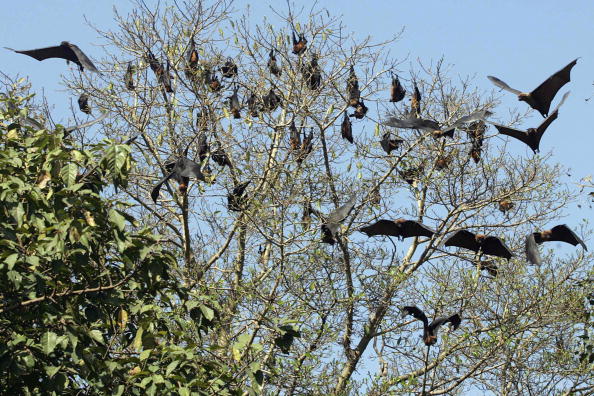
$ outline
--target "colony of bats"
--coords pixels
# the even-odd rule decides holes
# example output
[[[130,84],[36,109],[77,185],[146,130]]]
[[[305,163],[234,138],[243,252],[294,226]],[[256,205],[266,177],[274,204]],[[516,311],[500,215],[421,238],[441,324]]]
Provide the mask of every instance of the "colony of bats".
[[[548,78],[533,91],[526,93],[512,88],[497,77],[487,76],[497,87],[515,94],[545,118],[537,128],[529,128],[525,131],[487,121],[492,114],[489,110],[476,111],[447,125],[423,117],[422,94],[415,80],[411,94],[410,109],[403,118],[389,116],[383,124],[390,127],[422,131],[436,139],[453,138],[456,130],[465,130],[470,138],[472,148],[469,155],[475,162],[479,163],[487,123],[492,123],[500,133],[521,141],[537,153],[544,133],[558,116],[560,108],[570,92],[565,93],[553,111],[549,113],[550,106],[557,93],[570,79],[571,69],[578,63],[576,59]],[[203,131],[207,129],[210,109],[204,109],[197,118],[197,127],[202,131],[185,149],[170,157],[164,164],[164,175],[154,186],[150,195],[156,204],[163,184],[175,179],[181,193],[186,194],[190,178],[202,181],[211,172],[207,162],[209,158],[222,167],[233,167],[232,161],[218,141],[216,150],[211,148]],[[498,266],[492,261],[480,261],[483,254],[511,260],[513,254],[502,238],[475,233],[461,228],[448,237],[443,245],[476,251],[477,259],[472,263],[493,276],[497,276]],[[224,88],[221,79],[232,79],[240,72],[238,67],[230,57],[218,68],[208,68],[200,72],[198,52],[193,37],[189,43],[184,69],[187,77],[204,84],[214,93]],[[381,219],[358,230],[369,237],[378,236],[433,239],[438,233],[418,221],[403,219]],[[349,200],[327,215],[312,208],[308,201],[302,219],[309,222],[313,214],[321,221],[321,242],[333,245],[341,240],[341,225],[356,205],[358,196],[352,195]],[[312,52],[307,60],[308,42],[303,33],[297,35],[292,32],[292,53],[297,56],[304,83],[310,90],[318,90],[324,81],[317,54]],[[549,230],[531,233],[526,238],[525,248],[528,261],[533,264],[542,264],[537,245],[549,241],[559,241],[587,248],[583,241],[566,225],[558,225]],[[345,93],[348,107],[355,109],[352,114],[344,113],[340,129],[342,138],[350,143],[354,142],[351,118],[363,119],[368,110],[362,97],[354,65],[350,64]],[[15,52],[30,56],[40,61],[50,58],[61,58],[76,64],[82,73],[85,69],[101,74],[97,68],[78,46],[65,41],[57,46]],[[410,315],[423,322],[423,342],[430,347],[437,341],[437,330],[442,325],[449,322],[453,329],[459,328],[462,319],[459,314],[438,318],[430,323],[423,311],[414,306],[403,306],[403,316]],[[258,117],[261,112],[272,112],[284,103],[272,84],[267,94],[260,97],[248,89],[246,106],[251,117]],[[293,119],[289,127],[289,147],[299,165],[313,149],[313,128],[307,135],[303,126],[300,133]],[[174,92],[174,81],[169,61],[161,61],[148,49],[144,58],[164,92]],[[247,189],[251,180],[235,184],[227,197],[229,211],[241,212],[248,208],[250,199]],[[240,119],[243,106],[239,97],[239,86],[236,82],[228,99],[228,110],[234,119]],[[389,102],[398,103],[405,98],[406,92],[397,75],[392,74]],[[423,177],[424,163],[417,166],[398,170],[402,178],[411,185]],[[282,66],[275,55],[278,51],[272,47],[268,54],[267,71],[277,78],[283,74]],[[388,131],[380,141],[381,148],[389,155],[403,143],[403,139],[394,139]],[[129,61],[123,80],[124,86],[131,91],[136,89],[135,75],[137,67]],[[88,96],[84,92],[78,99],[79,109],[86,114],[92,114]],[[99,117],[83,124],[65,128],[66,133],[95,124],[107,117],[107,112]],[[499,202],[499,210],[506,214],[515,205],[509,198]],[[196,139],[199,162],[189,159],[187,152]],[[451,161],[451,157],[440,157],[436,162],[436,168],[446,168]],[[37,122],[23,120],[34,127],[41,127]],[[124,142],[129,144],[139,135]]]

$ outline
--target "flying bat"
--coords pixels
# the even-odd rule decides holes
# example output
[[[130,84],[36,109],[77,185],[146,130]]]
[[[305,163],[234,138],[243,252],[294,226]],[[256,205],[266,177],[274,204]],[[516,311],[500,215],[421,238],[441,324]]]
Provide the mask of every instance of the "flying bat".
[[[428,120],[416,117],[412,112],[408,114],[406,118],[402,119],[391,116],[382,124],[389,126],[407,129],[419,129],[427,132],[431,132],[434,138],[447,137],[453,138],[454,134],[456,128],[460,128],[465,124],[476,121],[480,121],[493,114],[489,111],[485,110],[480,110],[458,119],[449,126],[442,126],[437,122],[432,120]]]
[[[483,254],[506,258],[508,261],[513,255],[511,251],[500,238],[492,236],[486,236],[482,234],[475,234],[466,230],[459,230],[445,241],[445,246],[454,246],[468,249]]]
[[[535,89],[529,93],[522,92],[511,87],[501,80],[492,76],[487,76],[488,79],[494,84],[500,88],[517,95],[519,100],[527,103],[532,108],[539,111],[543,117],[547,117],[552,100],[560,89],[563,86],[570,81],[570,75],[571,69],[577,64],[577,59],[575,59],[562,69],[552,75]]]
[[[309,63],[302,68],[302,73],[304,77],[306,83],[309,89],[316,90],[320,87],[321,83],[321,73],[318,62],[318,54],[312,54],[312,57]]]
[[[350,115],[350,117],[354,117],[358,119],[360,119],[364,118],[368,110],[368,108],[364,103],[363,99],[360,99],[358,103],[356,104],[355,108],[354,113]]]
[[[346,112],[345,111],[343,120],[341,124],[341,136],[352,144],[354,142],[352,132],[352,125],[349,117],[348,117]]]
[[[67,61],[71,61],[78,65],[81,72],[86,68],[91,71],[96,73],[101,74],[92,62],[83,52],[78,46],[67,41],[62,41],[60,45],[51,47],[48,47],[30,50],[15,50],[11,48],[4,47],[17,53],[28,55],[40,61],[51,58],[61,58]]]
[[[377,235],[381,235],[398,237],[401,241],[405,238],[423,236],[430,238],[435,232],[423,224],[416,221],[401,218],[396,220],[380,220],[371,225],[360,228],[360,232],[364,233],[369,237]]]
[[[421,112],[421,95],[417,85],[416,81],[413,81],[414,87],[414,91],[412,95],[411,96],[411,113],[418,117],[420,116]]]
[[[394,150],[398,148],[400,144],[401,144],[405,141],[401,139],[390,139],[390,134],[391,133],[387,132],[383,135],[381,142],[380,140],[380,144],[382,148],[388,155]]]
[[[292,120],[290,126],[289,125],[290,134],[289,141],[291,150],[295,151],[301,149],[301,137],[295,125],[294,120]]]
[[[549,126],[558,116],[558,111],[561,105],[562,105],[570,92],[566,92],[557,106],[551,113],[537,128],[530,128],[526,131],[519,130],[501,125],[497,124],[493,124],[500,133],[517,139],[528,145],[533,150],[534,154],[539,152],[539,144],[544,133]]]
[[[234,119],[240,119],[241,117],[240,111],[241,107],[237,93],[238,93],[239,87],[236,85],[233,91],[233,93],[229,98],[228,97],[229,101],[230,110],[233,115]]]
[[[228,209],[232,211],[241,211],[244,209],[247,202],[247,197],[243,196],[247,187],[252,181],[248,181],[237,185],[227,197],[228,203]]]
[[[154,203],[156,203],[161,188],[164,183],[171,179],[176,180],[179,184],[179,192],[186,193],[190,177],[203,181],[205,180],[203,173],[201,172],[200,165],[184,156],[182,156],[173,161],[167,161],[164,165],[166,172],[169,172],[162,178],[161,178],[153,188],[151,192],[151,197]]]
[[[396,103],[404,99],[406,92],[399,80],[397,75],[392,74],[392,79],[390,95],[390,102]]]
[[[64,128],[65,132],[65,136],[66,135],[76,130],[88,127],[103,120],[108,116],[108,112],[104,112],[102,115],[95,119],[81,124]]]
[[[127,68],[124,78],[125,85],[127,89],[131,91],[135,89],[134,79],[135,69],[131,62],[129,62]]]
[[[525,247],[527,258],[530,263],[539,265],[541,264],[541,260],[537,244],[541,244],[544,242],[556,241],[565,242],[577,247],[579,243],[587,252],[587,248],[585,244],[567,225],[563,224],[564,225],[558,225],[549,230],[527,234]]]
[[[80,110],[85,113],[90,115],[91,114],[91,109],[89,105],[88,100],[89,99],[87,94],[84,93],[79,96],[78,101],[78,105]]]
[[[233,61],[231,58],[228,58],[224,64],[221,68],[222,76],[224,78],[232,78],[237,75],[238,71],[238,67]]]
[[[274,49],[271,49],[269,53],[269,59],[267,63],[268,68],[271,74],[272,74],[277,77],[280,77],[282,73],[282,69],[278,66],[276,58],[274,54]]]
[[[355,204],[356,200],[356,195],[353,195],[346,203],[334,211],[329,214],[325,222],[321,225],[322,237],[322,242],[327,243],[333,245],[336,243],[336,238],[340,224],[349,214],[353,208]]]
[[[432,131],[436,130],[440,130],[440,125],[438,122],[431,120],[427,120],[420,118],[414,116],[416,115],[409,113],[406,118],[400,119],[394,116],[388,117],[387,121],[383,122],[382,124],[387,126],[405,129],[415,129],[430,130]]]
[[[295,33],[293,30],[292,34],[293,50],[292,49],[293,54],[299,55],[303,54],[306,49],[307,44],[307,40],[305,39],[304,34],[299,34],[299,38],[298,41],[295,35]]]
[[[415,306],[405,306],[401,308],[403,318],[404,317],[411,314],[414,318],[423,322],[423,342],[428,346],[434,345],[437,341],[437,333],[440,327],[446,323],[450,323],[452,330],[456,330],[461,324],[461,318],[458,313],[447,317],[440,317],[429,323],[429,322],[424,312]]]
[[[349,99],[348,100],[349,106],[356,107],[359,102],[360,98],[359,82],[355,73],[353,64],[351,65],[349,75],[347,82],[347,91]]]

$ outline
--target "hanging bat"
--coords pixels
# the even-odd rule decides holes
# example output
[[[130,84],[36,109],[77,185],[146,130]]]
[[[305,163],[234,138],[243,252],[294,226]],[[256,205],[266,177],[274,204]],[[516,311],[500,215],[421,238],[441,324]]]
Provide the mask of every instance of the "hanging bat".
[[[308,65],[305,65],[302,69],[302,73],[308,88],[312,90],[316,90],[320,87],[321,83],[321,73],[318,62],[318,58],[317,54],[312,54],[312,57]]]
[[[350,115],[350,117],[354,117],[358,119],[360,119],[364,118],[368,110],[367,106],[363,103],[365,102],[361,98],[355,107],[354,113]]]
[[[232,95],[233,96],[228,97],[229,101],[230,110],[235,120],[236,119],[240,119],[241,117],[240,111],[241,107],[237,93],[238,93],[239,88],[236,84]]]
[[[64,59],[68,62],[71,61],[78,65],[80,72],[84,71],[84,68],[96,73],[101,74],[92,62],[77,45],[62,40],[61,45],[30,50],[16,50],[6,47],[5,48],[18,53],[30,56],[40,61],[51,58],[60,58]]]
[[[477,140],[472,142],[471,149],[469,153],[469,155],[474,161],[476,163],[480,162],[482,150],[482,140]]]
[[[341,136],[352,144],[354,142],[352,132],[352,125],[350,119],[345,111],[343,121],[341,124]]]
[[[197,153],[200,160],[201,164],[204,164],[205,161],[208,157],[208,153],[210,150],[210,146],[209,146],[207,137],[205,133],[201,132],[198,137],[197,142]]]
[[[359,82],[355,73],[353,64],[351,65],[349,75],[347,82],[348,103],[352,107],[356,107],[359,102],[360,98]]]
[[[302,223],[304,223],[308,225],[311,221],[311,216],[314,215],[319,218],[321,219],[322,217],[321,213],[313,208],[310,201],[309,200],[305,203],[304,204],[304,208],[302,216]]]
[[[91,109],[89,105],[88,100],[89,99],[87,94],[84,93],[79,96],[78,100],[78,104],[80,111],[90,115],[92,114]]]
[[[486,261],[482,260],[481,261],[477,263],[477,262],[473,260],[469,260],[469,261],[473,266],[478,267],[479,270],[484,271],[485,271],[491,275],[491,276],[496,277],[498,273],[498,266],[496,265],[494,260],[490,260]]]
[[[505,213],[512,209],[514,207],[514,203],[509,199],[503,199],[498,202],[498,209],[503,213]]]
[[[376,187],[371,190],[369,197],[370,202],[375,205],[379,205],[381,202],[380,186],[378,184]]]
[[[569,91],[563,95],[562,99],[555,109],[551,113],[537,128],[530,128],[526,131],[519,130],[501,125],[497,124],[493,124],[500,133],[517,139],[528,145],[533,150],[534,154],[539,152],[539,144],[544,133],[549,126],[558,116],[558,111],[561,105],[562,105],[569,94]]]
[[[574,246],[581,245],[586,252],[587,248],[585,244],[567,225],[563,224],[564,225],[558,225],[549,230],[527,234],[525,247],[527,258],[530,263],[538,265],[542,264],[537,244],[541,244],[544,242],[557,241],[569,243]]]
[[[500,238],[492,236],[486,236],[482,234],[475,234],[466,230],[460,230],[446,240],[444,246],[454,246],[467,249],[483,254],[506,258],[508,261],[513,255],[511,251]]]
[[[428,346],[434,345],[437,341],[437,333],[440,327],[446,323],[450,323],[452,330],[456,330],[461,324],[461,318],[458,313],[450,316],[437,318],[429,324],[429,322],[424,312],[415,306],[405,306],[401,308],[403,318],[408,315],[415,317],[414,318],[423,322],[423,342]]]
[[[231,58],[228,58],[224,64],[221,68],[222,76],[224,78],[232,78],[237,75],[238,71],[238,67],[233,61]]]
[[[526,102],[530,107],[540,112],[543,117],[547,117],[552,100],[560,89],[563,86],[570,81],[570,75],[571,69],[577,64],[577,59],[575,59],[562,69],[552,75],[535,89],[529,93],[522,92],[511,87],[501,80],[492,76],[486,76],[490,81],[497,86],[502,89],[515,94],[518,96],[518,100]]]
[[[306,136],[304,130],[304,137],[302,141],[301,149],[299,155],[297,159],[297,164],[301,164],[303,160],[307,157],[312,150],[313,148],[313,128],[311,128],[309,133],[310,134]]]
[[[438,170],[442,170],[447,168],[451,162],[453,157],[449,156],[443,155],[437,158],[435,162],[435,168]]]
[[[278,106],[282,104],[282,99],[275,93],[274,88],[271,88],[268,94],[263,97],[262,104],[262,109],[266,111],[274,111]]]
[[[409,185],[414,186],[415,182],[417,182],[421,177],[424,171],[424,166],[421,164],[420,166],[408,168],[401,171],[400,170],[398,171],[400,175]]]
[[[322,237],[322,242],[327,243],[333,245],[336,243],[336,238],[340,224],[349,214],[353,208],[355,204],[356,200],[356,195],[353,195],[346,203],[334,211],[329,214],[325,222],[321,225]]]
[[[236,186],[232,191],[227,197],[228,201],[228,209],[232,211],[240,211],[244,210],[247,203],[248,198],[244,196],[245,191],[247,187],[252,181],[247,181]]]
[[[249,112],[251,117],[258,118],[259,116],[258,107],[259,107],[258,103],[258,99],[256,95],[252,92],[248,98],[247,101],[248,112]]]
[[[194,38],[191,38],[189,47],[186,54],[186,61],[185,74],[190,80],[195,81],[196,77],[196,73],[198,72],[198,66],[199,58],[198,53],[196,49]]]
[[[166,92],[174,92],[171,83],[171,76],[170,71],[169,62],[167,62],[167,70],[160,61],[159,62],[152,52],[149,50],[147,54],[147,59],[150,67],[156,76],[158,80],[163,86]]]
[[[482,151],[482,147],[484,138],[484,134],[486,130],[486,125],[484,121],[480,120],[471,123],[465,130],[471,138],[471,149],[469,154],[476,164],[479,162]]]
[[[295,125],[294,120],[292,120],[290,126],[289,125],[290,134],[289,141],[291,150],[296,151],[301,149],[301,137]]]
[[[278,66],[276,58],[274,55],[274,49],[271,49],[269,53],[269,59],[267,65],[270,72],[272,74],[277,77],[280,77],[282,73],[282,69]]]
[[[134,80],[135,68],[132,64],[132,62],[129,62],[127,68],[124,78],[125,85],[127,89],[133,91],[135,88]]]
[[[205,78],[206,83],[212,92],[219,92],[223,87],[216,74],[209,71],[209,72],[206,73]]]
[[[201,171],[200,165],[184,156],[182,156],[173,161],[168,161],[164,164],[164,168],[168,173],[161,179],[157,183],[153,188],[151,192],[151,197],[154,203],[156,203],[162,185],[171,179],[176,180],[179,184],[179,191],[185,194],[187,190],[190,177],[203,181],[205,180],[204,176]]]
[[[414,87],[414,91],[412,95],[411,96],[411,113],[415,115],[416,117],[420,117],[421,111],[421,95],[417,85],[416,81],[413,81]]]
[[[396,103],[404,99],[406,92],[399,80],[397,75],[392,74],[391,92],[390,95],[390,102]]]
[[[227,166],[230,168],[233,168],[232,164],[227,154],[224,150],[219,143],[216,150],[212,152],[211,151],[211,156],[212,160],[220,166],[222,167]]]
[[[380,140],[380,144],[383,150],[389,155],[391,151],[396,150],[399,146],[401,144],[405,141],[401,139],[390,139],[390,133],[388,132],[383,135],[381,142]]]
[[[292,49],[293,54],[299,55],[303,54],[306,49],[307,45],[307,41],[304,36],[303,34],[299,34],[299,38],[298,41],[295,35],[295,33],[293,30],[292,34],[293,50]]]
[[[435,232],[423,224],[416,221],[401,218],[396,220],[380,220],[371,225],[360,228],[359,231],[366,234],[369,237],[377,235],[381,235],[398,237],[401,241],[405,238],[423,236],[430,238],[435,234]]]
[[[104,112],[102,115],[95,119],[81,124],[64,128],[65,133],[65,137],[66,136],[75,130],[82,129],[90,126],[103,120],[108,116],[108,112]]]

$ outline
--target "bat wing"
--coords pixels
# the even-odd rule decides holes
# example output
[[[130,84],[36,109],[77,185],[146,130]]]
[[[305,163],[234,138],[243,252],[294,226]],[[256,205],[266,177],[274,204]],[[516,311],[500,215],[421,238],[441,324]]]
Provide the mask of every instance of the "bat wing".
[[[402,313],[402,317],[409,315],[413,316],[415,319],[420,320],[423,322],[425,326],[428,326],[428,320],[426,316],[422,310],[415,306],[405,306],[400,308],[400,309]]]
[[[488,79],[494,84],[498,87],[509,92],[513,93],[519,96],[522,92],[513,88],[512,88],[507,84],[501,80],[493,76],[487,76]]]
[[[93,72],[100,74],[101,74],[99,71],[92,62],[77,45],[73,44],[70,43],[69,46],[72,51],[75,55],[77,60],[73,60],[73,62],[80,64],[84,68],[86,68]]]
[[[466,230],[460,230],[446,240],[444,244],[446,246],[453,246],[460,247],[471,250],[477,252],[480,247],[476,241],[475,234],[472,233]]]
[[[402,237],[406,238],[409,237],[423,236],[431,238],[435,233],[435,232],[423,224],[412,220],[407,220],[402,223]]]
[[[75,53],[65,46],[60,45],[56,46],[42,48],[29,50],[15,50],[11,48],[4,47],[17,53],[18,53],[30,56],[39,61],[51,58],[59,58],[68,60],[74,62],[78,63]]]
[[[200,168],[200,165],[193,161],[186,158],[182,158],[176,162],[176,166],[177,168],[175,172],[180,176],[185,177],[192,177],[203,181],[205,180]]]
[[[411,128],[416,128],[421,129],[426,131],[430,131],[439,130],[441,127],[439,123],[435,121],[431,120],[422,119],[418,118],[419,119],[413,119],[412,122],[413,127]]]
[[[356,200],[356,195],[353,195],[346,203],[334,211],[329,215],[327,219],[327,223],[339,223],[343,221],[348,215],[353,208],[355,204]]]
[[[174,175],[175,171],[173,171],[158,181],[158,182],[153,188],[151,191],[151,197],[154,203],[156,203],[159,195],[160,190],[163,184],[166,182]]]
[[[538,246],[535,240],[534,233],[531,233],[526,236],[525,249],[527,260],[532,264],[539,265],[541,264],[541,260],[539,252]]]
[[[75,130],[85,128],[90,126],[103,120],[108,116],[108,112],[104,112],[101,116],[95,119],[85,123],[65,128],[65,133],[69,133]]]
[[[462,117],[455,121],[452,127],[457,127],[462,125],[468,123],[476,121],[485,121],[486,118],[493,114],[493,113],[487,110],[481,110],[472,113],[466,116]]]
[[[558,113],[559,109],[569,95],[570,92],[568,90],[563,96],[561,100],[557,106],[555,108],[541,124],[537,129],[539,141],[542,136],[551,123],[558,117]]]
[[[386,122],[381,123],[384,125],[399,128],[406,128],[411,129],[416,128],[414,122],[413,124],[413,119],[399,119],[395,117],[389,117]]]
[[[201,162],[202,162],[206,159],[209,149],[209,147],[206,134],[202,133],[201,132],[197,142],[198,148],[198,155]]]
[[[587,248],[585,244],[567,225],[563,224],[564,225],[557,225],[551,229],[552,232],[550,240],[553,241],[559,241],[568,243],[577,246],[579,243],[587,252]]]
[[[513,255],[509,248],[508,248],[500,238],[492,236],[487,236],[484,241],[482,245],[482,250],[484,254],[496,256],[505,258],[509,260]]]
[[[454,331],[460,326],[461,322],[461,318],[459,314],[455,314],[448,317],[443,317],[437,318],[429,324],[429,330],[433,336],[436,334],[439,327],[446,323],[450,323]]]
[[[548,113],[550,105],[554,97],[561,87],[570,81],[570,75],[571,69],[577,64],[577,58],[562,69],[552,75],[529,94],[535,100],[538,105],[538,109],[543,115]]]
[[[377,235],[395,236],[396,237],[400,236],[399,229],[394,221],[390,220],[380,220],[375,223],[371,225],[360,228],[359,231],[365,233],[369,237]]]
[[[528,135],[525,131],[523,131],[512,128],[497,124],[493,124],[497,129],[500,133],[514,138],[517,139],[530,146],[530,143]]]

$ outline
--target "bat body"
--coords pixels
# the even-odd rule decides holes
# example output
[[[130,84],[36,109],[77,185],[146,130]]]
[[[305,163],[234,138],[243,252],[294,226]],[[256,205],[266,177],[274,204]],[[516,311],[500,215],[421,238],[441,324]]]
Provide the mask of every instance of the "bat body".
[[[133,91],[135,88],[134,80],[135,68],[132,64],[133,63],[129,62],[127,68],[124,78],[125,85],[127,89]]]
[[[235,120],[236,119],[240,119],[241,117],[240,111],[241,107],[237,93],[239,88],[236,86],[234,89],[232,96],[228,97],[229,101],[230,110]]]
[[[402,178],[410,185],[414,185],[421,177],[424,171],[424,166],[421,164],[420,166],[408,168],[401,171],[399,169],[399,173]]]
[[[238,71],[238,67],[233,61],[233,60],[229,58],[224,64],[221,68],[222,77],[225,78],[232,78],[237,75]]]
[[[587,248],[585,244],[567,225],[563,224],[564,225],[558,225],[549,230],[547,230],[540,232],[535,232],[528,235],[526,239],[526,254],[529,262],[537,265],[541,264],[541,260],[537,245],[538,244],[542,244],[543,242],[556,241],[564,242],[576,246],[580,244],[587,252]]]
[[[423,335],[423,342],[428,346],[434,345],[437,340],[437,334],[440,327],[449,322],[453,330],[455,330],[461,325],[461,318],[459,314],[455,314],[448,317],[441,317],[437,318],[430,323],[429,322],[424,312],[415,306],[405,306],[401,308],[403,318],[408,315],[412,316],[416,319],[422,321],[424,330]]]
[[[364,118],[367,113],[368,109],[368,108],[364,103],[363,99],[360,99],[358,103],[356,104],[355,108],[354,113],[350,115],[350,117],[354,117],[358,119],[360,119]]]
[[[398,237],[401,241],[405,238],[423,236],[431,238],[436,232],[421,223],[412,220],[400,219],[394,220],[380,220],[373,224],[362,228],[358,231],[365,233],[369,237],[377,235],[381,235]]]
[[[414,90],[412,95],[411,96],[411,113],[415,115],[416,117],[420,117],[421,111],[421,94],[418,88],[416,81],[413,82],[414,86]]]
[[[514,207],[514,203],[509,199],[504,199],[498,202],[498,209],[503,213],[505,213],[512,209]]]
[[[247,187],[251,181],[247,181],[236,186],[232,191],[227,197],[228,201],[228,209],[232,211],[240,211],[244,210],[247,202],[247,197],[243,196]]]
[[[480,120],[471,123],[466,129],[467,132],[470,137],[471,141],[471,149],[469,154],[476,164],[480,161],[482,151],[482,147],[484,139],[484,134],[486,130],[486,125],[484,121]]]
[[[399,77],[392,74],[392,78],[390,96],[390,102],[396,103],[404,99],[406,92],[399,80],[398,78]]]
[[[223,87],[221,83],[216,74],[215,74],[211,72],[207,72],[206,75],[205,80],[208,86],[212,92],[219,92]]]
[[[251,116],[255,118],[259,117],[258,106],[258,100],[257,96],[253,93],[251,93],[247,100],[247,104],[248,110]]]
[[[475,234],[466,230],[459,230],[445,241],[445,246],[454,246],[463,248],[489,255],[505,258],[509,260],[513,255],[511,251],[500,238],[492,236],[486,236],[482,234]]]
[[[398,148],[400,144],[401,144],[405,141],[401,139],[391,139],[390,137],[390,133],[388,132],[382,136],[382,141],[381,139],[380,144],[382,148],[388,155],[394,150]]]
[[[321,73],[318,62],[318,58],[317,54],[312,54],[312,58],[309,63],[303,67],[302,72],[306,83],[309,89],[313,90],[317,90],[321,85]]]
[[[21,54],[27,55],[41,61],[51,58],[60,58],[77,64],[81,72],[86,68],[91,71],[96,73],[101,74],[92,62],[83,52],[78,46],[67,41],[62,41],[60,45],[51,47],[48,47],[30,50],[16,50],[9,48],[8,49]]]
[[[208,153],[210,150],[210,148],[206,134],[201,132],[197,139],[197,152],[201,163],[205,163],[204,162],[207,158]]]
[[[530,107],[540,112],[543,117],[547,117],[552,100],[560,89],[563,86],[570,81],[570,75],[572,68],[577,64],[577,58],[563,68],[552,75],[535,89],[529,93],[525,93],[510,87],[510,86],[498,78],[491,76],[487,76],[491,82],[500,88],[517,95],[518,96],[518,100],[526,102]]]
[[[91,113],[91,109],[88,102],[88,95],[84,93],[79,96],[78,100],[78,104],[80,111],[90,115]]]
[[[278,106],[282,104],[282,99],[278,96],[274,90],[274,88],[271,88],[268,94],[264,96],[262,101],[263,107],[262,105],[263,110],[268,111],[274,111]]]
[[[349,99],[348,100],[349,106],[354,107],[359,103],[360,97],[359,83],[356,75],[354,69],[353,65],[351,65],[349,75],[347,82],[347,91]]]
[[[205,180],[199,164],[183,156],[173,161],[169,161],[164,164],[165,169],[168,173],[161,179],[157,183],[153,188],[151,192],[151,197],[154,203],[156,203],[161,188],[164,183],[171,179],[176,180],[179,184],[179,188],[180,192],[185,193],[187,190],[188,183],[190,178],[194,178],[203,181]]]
[[[528,145],[533,150],[534,154],[539,152],[539,145],[544,133],[549,126],[558,116],[559,107],[563,104],[570,92],[565,93],[560,102],[557,106],[545,120],[536,128],[530,128],[526,131],[519,130],[501,125],[497,124],[493,124],[500,133],[517,139]]]
[[[294,120],[292,120],[290,126],[289,125],[290,134],[289,141],[291,150],[296,151],[301,149],[301,137],[295,125]]]
[[[311,128],[309,133],[306,137],[304,130],[304,137],[302,141],[301,148],[301,149],[298,155],[297,162],[299,164],[307,157],[312,150],[313,148],[313,128]]]
[[[276,58],[274,54],[274,49],[271,49],[269,53],[269,58],[267,64],[270,73],[277,77],[280,77],[282,73],[282,69],[278,66]]]
[[[299,38],[298,41],[295,35],[295,32],[292,32],[293,51],[292,49],[293,54],[300,55],[304,53],[307,47],[307,41],[304,36],[303,34],[299,34]]]
[[[231,162],[227,154],[224,150],[219,144],[216,150],[212,152],[211,151],[211,156],[212,160],[220,166],[222,167],[227,166],[231,169],[233,167]]]
[[[473,261],[469,261],[471,262],[473,266],[478,267],[479,270],[484,271],[485,271],[491,275],[491,276],[496,277],[498,273],[498,266],[493,262],[495,261],[485,261],[481,260],[480,262]]]
[[[341,126],[341,134],[342,138],[348,141],[352,144],[354,142],[352,132],[352,125],[350,119],[345,111],[343,120]]]
[[[161,62],[159,62],[152,52],[149,50],[147,55],[147,59],[150,67],[156,76],[158,80],[163,86],[166,92],[174,92],[172,86],[171,81],[171,77],[169,68],[169,64],[167,61],[167,70]]]
[[[196,49],[195,42],[193,38],[191,38],[189,47],[186,54],[186,61],[185,74],[190,80],[195,81],[196,79],[196,75],[198,71],[198,63],[199,59],[197,50]]]
[[[322,242],[327,243],[333,245],[336,243],[336,238],[340,224],[347,217],[354,206],[356,201],[356,195],[353,195],[346,203],[334,211],[329,214],[325,222],[321,225],[322,237]]]
[[[451,163],[452,159],[450,156],[447,156],[443,155],[445,156],[440,156],[436,159],[435,164],[435,168],[439,170],[441,170],[446,169],[449,165]]]

